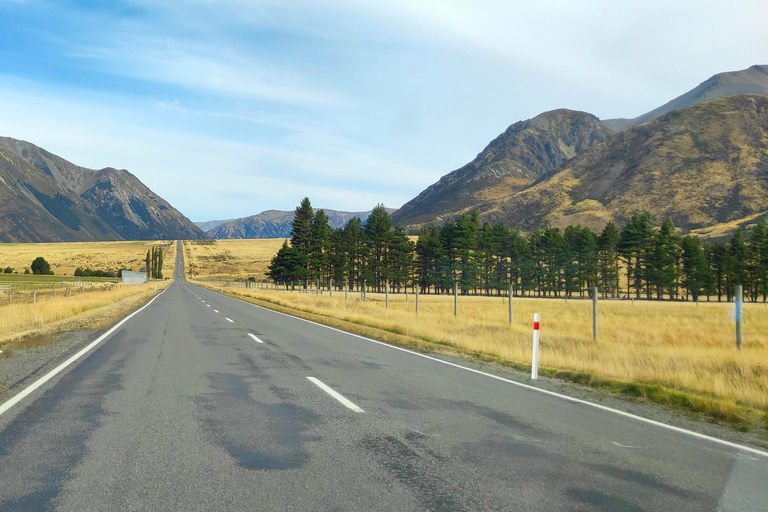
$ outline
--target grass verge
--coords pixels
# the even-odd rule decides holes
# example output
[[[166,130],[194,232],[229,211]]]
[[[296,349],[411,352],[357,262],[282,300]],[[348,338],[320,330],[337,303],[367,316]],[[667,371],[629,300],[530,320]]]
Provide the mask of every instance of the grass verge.
[[[80,297],[68,297],[46,303],[5,306],[0,310],[0,314],[13,316],[0,322],[0,347],[3,351],[0,358],[13,357],[13,351],[37,348],[57,342],[57,334],[68,331],[87,330],[98,330],[109,326],[140,307],[153,297],[161,292],[165,286],[154,291],[154,285],[146,285],[141,287],[120,289],[107,292],[90,294]]]

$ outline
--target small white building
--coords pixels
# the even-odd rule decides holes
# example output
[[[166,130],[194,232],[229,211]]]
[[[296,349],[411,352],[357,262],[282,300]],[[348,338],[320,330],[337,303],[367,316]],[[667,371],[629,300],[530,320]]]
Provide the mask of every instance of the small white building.
[[[148,281],[146,273],[139,272],[135,272],[124,270],[122,273],[122,283],[139,284],[143,284]]]

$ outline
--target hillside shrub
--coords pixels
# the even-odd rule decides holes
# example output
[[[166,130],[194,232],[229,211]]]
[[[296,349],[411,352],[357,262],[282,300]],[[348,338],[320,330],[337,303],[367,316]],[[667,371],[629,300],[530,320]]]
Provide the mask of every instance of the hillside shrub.
[[[52,271],[48,262],[42,257],[37,257],[31,264],[32,273],[36,275],[53,275],[53,271]]]
[[[13,268],[12,268],[9,266],[4,269],[4,273],[6,274],[10,274],[13,273]]]

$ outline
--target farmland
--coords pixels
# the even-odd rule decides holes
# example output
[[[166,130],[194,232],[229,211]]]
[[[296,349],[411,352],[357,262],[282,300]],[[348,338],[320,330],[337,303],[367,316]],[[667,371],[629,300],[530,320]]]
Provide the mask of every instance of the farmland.
[[[144,264],[146,252],[151,246],[162,246],[165,253],[164,270],[166,276],[173,276],[175,260],[173,242],[137,242],[109,242],[30,244],[0,244],[0,267],[14,269],[13,273],[0,273],[0,285],[11,285],[10,294],[5,290],[0,291],[0,346],[3,350],[3,358],[11,355],[14,349],[30,348],[43,335],[74,329],[92,329],[107,325],[157,292],[154,283],[141,286],[129,286],[116,283],[117,278],[73,277],[76,268],[116,271],[124,268],[138,271]],[[41,256],[49,262],[54,275],[41,275],[23,274],[34,259]],[[157,288],[161,289],[170,281],[164,281]]]
[[[266,278],[265,273],[271,259],[277,252],[282,245],[285,239],[234,239],[225,240],[184,241],[185,266],[187,274],[199,279],[215,279],[234,280],[255,277],[258,281]]]
[[[73,276],[77,267],[116,272],[123,268],[136,271],[145,266],[145,256],[148,249],[153,246],[162,245],[165,253],[165,265],[164,272],[169,276],[173,275],[174,258],[172,252],[174,242],[162,241],[131,241],[125,242],[48,243],[0,244],[0,268],[12,267],[13,274],[0,274],[0,281],[16,274],[36,280],[56,280],[56,277],[42,276],[23,276],[25,269],[29,269],[32,261],[41,255],[49,263],[55,276]]]

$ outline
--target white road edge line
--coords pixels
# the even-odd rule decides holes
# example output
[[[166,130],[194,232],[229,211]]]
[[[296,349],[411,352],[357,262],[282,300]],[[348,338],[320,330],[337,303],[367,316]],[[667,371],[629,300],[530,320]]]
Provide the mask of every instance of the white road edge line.
[[[234,321],[227,317],[225,318],[228,322],[233,323],[234,323]]]
[[[533,386],[440,359],[389,344],[298,317],[259,306],[235,297],[224,295],[222,296],[240,301],[253,307],[315,325],[364,340],[395,350],[404,352],[433,361],[501,381],[536,392],[559,398],[563,400],[591,407],[662,428],[712,442],[724,446],[756,454],[768,458],[768,452],[759,449],[720,439],[711,436],[664,423],[613,408]]]
[[[307,376],[307,379],[334,398],[342,404],[353,411],[359,413],[365,412],[365,411],[349,400],[316,378]]]
[[[1,416],[22,400],[66,368],[76,361],[111,335],[130,319],[148,307],[159,297],[168,290],[172,284],[139,309],[124,318],[109,330],[84,348],[29,386],[11,398],[0,406],[0,416]]]
[[[249,338],[250,337],[258,343],[264,343],[263,341],[253,334],[252,333],[248,333]]]

